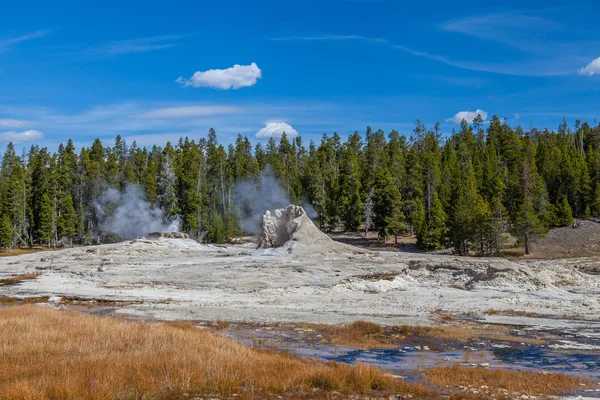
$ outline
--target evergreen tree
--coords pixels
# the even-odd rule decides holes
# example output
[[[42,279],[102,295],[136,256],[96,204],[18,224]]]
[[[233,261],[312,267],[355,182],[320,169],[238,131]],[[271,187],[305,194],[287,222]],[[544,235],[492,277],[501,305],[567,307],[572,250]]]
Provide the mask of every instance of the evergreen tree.
[[[397,243],[397,236],[405,231],[406,227],[405,222],[405,217],[402,210],[402,206],[401,195],[392,178],[388,170],[382,167],[378,171],[376,179],[374,183],[373,200],[373,212],[374,214],[373,221],[379,233],[379,237],[383,242],[390,234],[394,235]]]
[[[530,200],[526,196],[516,214],[512,228],[512,233],[525,248],[525,254],[530,254],[530,247],[533,242],[545,234],[546,229],[540,220]]]
[[[9,217],[7,214],[2,214],[0,221],[0,243],[3,249],[9,249],[13,247],[13,227]]]
[[[567,196],[562,195],[555,207],[556,221],[556,226],[569,226],[573,224],[573,217],[571,208],[566,197]]]
[[[360,176],[360,169],[359,156],[355,151],[350,141],[345,144],[340,162],[340,202],[341,214],[343,221],[345,230],[349,231],[353,231],[358,229],[361,223],[363,203],[362,198],[362,188]]]
[[[158,203],[164,214],[164,223],[169,224],[176,220],[179,212],[179,209],[177,199],[177,178],[173,166],[173,161],[172,161],[174,149],[168,144],[163,153],[163,162],[160,174],[158,178],[157,186],[158,198]]]
[[[182,137],[175,145],[139,147],[134,141],[129,147],[119,135],[110,148],[97,139],[77,152],[72,140],[58,146],[56,154],[36,144],[19,156],[10,142],[6,147],[0,168],[0,240],[3,248],[41,243],[51,245],[66,239],[81,243],[97,233],[100,220],[93,202],[109,187],[122,188],[129,183],[140,185],[148,203],[163,209],[166,223],[180,220],[180,229],[200,240],[225,241],[241,233],[234,189],[239,182],[254,180],[270,164],[277,180],[294,203],[310,203],[316,211],[318,225],[325,230],[338,229],[342,224],[347,231],[358,230],[363,222],[366,233],[375,226],[381,238],[415,232],[420,249],[433,249],[451,245],[459,254],[498,255],[509,231],[528,247],[551,226],[568,226],[577,217],[600,217],[600,127],[577,121],[572,129],[565,120],[556,131],[515,128],[494,115],[486,131],[480,115],[470,125],[464,120],[459,130],[442,143],[439,123],[431,131],[418,119],[409,138],[396,131],[388,133],[367,127],[364,137],[354,131],[344,144],[337,133],[323,135],[320,143],[304,146],[301,138],[282,137],[254,146],[246,136],[238,135],[234,143],[219,144],[214,128],[196,142]]]
[[[61,201],[60,207],[61,213],[58,218],[57,225],[57,234],[59,239],[66,238],[70,239],[76,234],[77,230],[77,215],[73,203],[71,195],[66,195]]]
[[[37,233],[41,242],[46,243],[49,247],[52,246],[54,237],[55,230],[54,219],[54,210],[52,202],[48,194],[44,193],[41,197],[39,208],[39,222],[38,229]]]
[[[420,249],[429,250],[442,248],[446,242],[446,233],[447,235],[446,221],[447,217],[440,199],[438,195],[434,192],[431,210],[431,213],[426,213],[424,207],[420,206],[417,212],[417,220],[420,222],[416,224],[417,244]]]

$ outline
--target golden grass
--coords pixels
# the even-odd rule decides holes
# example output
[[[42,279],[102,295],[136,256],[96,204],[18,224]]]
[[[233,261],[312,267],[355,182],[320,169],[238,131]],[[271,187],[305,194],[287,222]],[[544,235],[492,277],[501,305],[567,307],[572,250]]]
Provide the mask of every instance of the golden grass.
[[[574,392],[581,389],[580,385],[593,386],[593,382],[563,374],[534,372],[526,371],[522,372],[476,368],[467,368],[460,366],[436,367],[427,370],[424,374],[426,381],[440,388],[452,389],[461,386],[481,390],[482,385],[489,393],[498,392],[512,395],[513,394],[540,396],[557,396]]]
[[[48,302],[49,298],[48,296],[36,297],[19,298],[4,296],[0,296],[0,304],[11,304],[15,305],[15,304],[38,303],[43,303]]]
[[[535,344],[545,344],[544,340],[513,335],[510,330],[510,327],[503,325],[487,325],[476,323],[465,322],[463,325],[441,326],[415,328],[422,336],[434,338],[438,338],[448,340],[466,341],[482,339],[509,342],[513,342]]]
[[[17,248],[6,250],[0,252],[0,257],[9,257],[29,254],[42,252],[53,251],[62,250],[59,248],[35,247],[31,248],[27,247],[25,248]]]
[[[32,280],[36,279],[39,275],[40,274],[32,273],[28,273],[26,274],[19,275],[17,276],[13,276],[8,278],[0,279],[0,286],[8,286],[17,284],[26,280]]]
[[[421,386],[392,377],[372,366],[317,362],[279,353],[247,348],[185,323],[149,324],[122,321],[112,318],[101,318],[29,305],[0,308],[0,363],[2,370],[0,377],[0,400],[32,399],[174,399],[203,395],[218,397],[237,395],[241,398],[262,398],[281,395],[287,398],[314,397],[328,398],[333,391],[345,394],[365,394],[411,393],[419,397],[429,397],[429,393]]]
[[[143,301],[123,300],[114,300],[98,298],[84,298],[73,296],[62,296],[60,302],[61,304],[68,305],[72,305],[76,304],[81,305],[85,305],[91,308],[100,306],[111,307],[120,307],[137,304],[143,304]]]
[[[363,321],[356,321],[350,324],[340,325],[314,324],[306,323],[294,324],[294,326],[311,329],[316,331],[334,345],[358,348],[370,347],[371,348],[389,348],[396,347],[397,341],[403,339],[403,337],[392,334],[379,325],[374,323]]]
[[[356,277],[358,278],[369,281],[378,281],[382,280],[393,281],[398,275],[398,273],[373,273],[375,274],[364,275]]]
[[[544,317],[544,316],[538,313],[532,312],[509,310],[488,309],[483,313],[486,315],[497,315],[510,316],[531,317],[535,318],[538,317]]]
[[[392,348],[397,347],[399,343],[408,339],[419,340],[431,339],[450,340],[465,342],[478,339],[483,339],[510,342],[537,344],[542,344],[546,342],[538,339],[512,335],[509,327],[504,325],[487,325],[470,322],[464,322],[460,325],[442,325],[430,327],[416,326],[394,326],[384,327],[373,323],[362,321],[357,321],[351,324],[341,325],[309,324],[294,324],[299,327],[312,329],[320,334],[333,345],[345,346],[355,348]]]
[[[556,281],[552,284],[557,287],[566,287],[577,286],[579,285],[575,282],[571,280],[566,279],[563,279]]]

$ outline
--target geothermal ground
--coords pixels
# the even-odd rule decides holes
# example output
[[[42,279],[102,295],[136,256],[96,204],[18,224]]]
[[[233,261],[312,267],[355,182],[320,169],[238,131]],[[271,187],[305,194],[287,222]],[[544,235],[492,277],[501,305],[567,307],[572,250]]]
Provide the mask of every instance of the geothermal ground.
[[[17,285],[0,287],[0,295],[11,297],[31,297],[48,296],[52,298],[99,299],[132,302],[122,308],[122,312],[152,316],[163,319],[219,320],[255,322],[301,321],[319,323],[341,323],[362,319],[384,324],[433,324],[440,311],[456,317],[467,316],[495,323],[559,326],[577,321],[597,321],[600,317],[600,275],[591,274],[600,268],[600,259],[579,259],[508,261],[503,259],[482,259],[451,256],[361,250],[333,242],[340,252],[316,245],[308,251],[285,248],[255,249],[255,244],[228,246],[201,245],[189,239],[139,239],[121,243],[38,253],[0,259],[0,278],[26,274],[39,274],[36,279],[24,281]]]
[[[10,257],[0,258],[0,279],[28,274],[35,278],[0,287],[0,296],[7,298],[44,298],[44,303],[56,307],[75,307],[82,301],[115,301],[118,306],[103,309],[138,319],[235,322],[224,334],[250,344],[257,339],[277,341],[287,336],[287,346],[298,353],[344,361],[343,355],[396,370],[405,369],[397,354],[370,352],[353,354],[348,347],[341,353],[326,344],[312,345],[309,332],[315,332],[315,328],[302,329],[288,323],[339,324],[362,320],[389,326],[420,326],[447,325],[510,326],[512,336],[523,337],[507,341],[479,339],[465,346],[440,348],[444,360],[449,361],[458,354],[456,362],[469,363],[466,356],[449,350],[483,350],[478,363],[511,364],[498,356],[498,351],[513,350],[511,363],[527,368],[542,368],[552,353],[578,357],[564,360],[554,370],[579,373],[598,379],[600,346],[600,258],[508,261],[504,259],[464,258],[455,256],[366,250],[333,241],[317,229],[306,216],[293,214],[284,226],[270,226],[270,231],[283,245],[276,248],[257,248],[256,243],[223,246],[203,245],[189,239],[138,239],[115,244],[76,248]],[[414,343],[399,351],[406,353],[426,348]],[[430,366],[441,360],[441,356],[430,360]],[[96,303],[96,311],[102,311],[101,303]],[[275,330],[266,324],[279,324]]]

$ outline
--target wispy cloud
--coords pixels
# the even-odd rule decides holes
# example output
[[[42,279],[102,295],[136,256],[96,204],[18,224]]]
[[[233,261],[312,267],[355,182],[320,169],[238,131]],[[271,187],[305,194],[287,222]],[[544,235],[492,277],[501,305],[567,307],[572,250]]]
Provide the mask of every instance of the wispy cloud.
[[[357,40],[366,41],[376,43],[391,44],[386,39],[376,38],[372,38],[359,35],[318,35],[314,36],[295,36],[279,37],[271,38],[272,41],[334,41]]]
[[[40,38],[46,36],[52,32],[51,30],[40,30],[32,32],[23,35],[15,36],[10,37],[0,38],[0,52],[5,51],[11,47],[20,43]]]
[[[0,118],[0,128],[13,129],[22,129],[32,124],[28,121],[24,120],[19,120],[15,119],[7,118],[4,119]]]
[[[30,142],[36,142],[44,139],[43,133],[36,130],[29,130],[20,132],[14,131],[5,132],[0,134],[0,143],[7,143],[11,142],[14,144],[20,144]]]
[[[600,41],[589,38],[587,34],[579,36],[586,39],[566,39],[569,35],[577,37],[578,27],[567,26],[548,18],[541,16],[546,12],[558,10],[556,9],[545,10],[528,10],[506,13],[489,14],[472,16],[446,21],[439,26],[442,31],[461,35],[502,45],[517,52],[516,57],[508,59],[504,56],[488,63],[485,69],[492,71],[505,72],[515,75],[547,76],[558,75],[575,75],[580,67],[600,46]],[[478,69],[482,66],[469,61],[462,64]],[[493,51],[488,53],[494,55]]]
[[[380,44],[390,46],[395,49],[403,51],[415,56],[422,57],[441,62],[456,67],[462,68],[460,65],[450,60],[443,56],[413,49],[401,44],[396,44],[386,39],[380,38],[369,37],[358,35],[318,35],[314,36],[294,36],[270,38],[274,41],[347,41],[352,40],[357,41],[361,41],[374,44]]]
[[[346,35],[324,34],[305,36],[272,37],[272,41],[360,41],[371,44],[387,46],[413,55],[442,63],[460,69],[498,74],[522,76],[546,76],[575,75],[584,63],[589,61],[589,54],[600,48],[600,41],[589,40],[579,41],[567,41],[563,39],[565,27],[550,19],[537,15],[532,11],[522,11],[520,12],[472,16],[447,21],[439,25],[440,31],[445,34],[459,34],[451,50],[474,45],[470,43],[463,43],[465,36],[507,46],[518,53],[514,57],[508,58],[499,56],[495,58],[495,51],[487,51],[485,57],[474,56],[464,60],[457,56],[453,57],[413,48],[405,44],[393,42],[385,38],[350,34]],[[572,33],[574,27],[569,27]]]
[[[96,137],[109,144],[118,133],[130,143],[134,140],[140,145],[164,145],[167,141],[176,142],[179,137],[187,137],[194,140],[204,137],[211,126],[217,130],[220,142],[225,144],[234,142],[238,133],[254,136],[260,129],[265,128],[276,137],[284,131],[293,137],[300,130],[305,140],[319,140],[324,130],[330,132],[336,131],[341,134],[347,131],[353,131],[358,127],[367,125],[367,120],[360,116],[355,116],[358,120],[349,121],[346,106],[335,103],[312,101],[298,101],[294,99],[280,99],[274,103],[265,103],[252,100],[233,103],[197,103],[175,102],[133,101],[98,106],[69,111],[44,107],[31,106],[0,105],[0,115],[16,120],[26,120],[31,123],[25,128],[16,128],[0,129],[0,133],[7,131],[20,133],[31,127],[44,133],[44,139],[34,141],[40,145],[56,149],[59,143],[63,143],[69,138],[75,139],[76,146],[89,146]],[[290,120],[295,121],[292,128],[287,128]],[[288,125],[276,125],[272,123],[283,123]]]
[[[139,114],[133,116],[137,118],[148,119],[165,119],[184,118],[203,117],[238,113],[244,111],[244,109],[240,107],[226,106],[210,106],[202,105],[200,106],[189,106],[171,107],[155,109]]]
[[[492,40],[525,51],[538,51],[542,43],[547,37],[549,33],[559,31],[563,29],[562,25],[543,17],[532,15],[517,13],[501,13],[495,14],[473,16],[457,19],[447,21],[441,24],[440,28],[444,31],[463,34],[475,37],[481,39]]]
[[[254,113],[247,113],[245,108],[233,105],[215,104],[186,104],[179,103],[171,104],[148,102],[124,102],[85,109],[69,113],[42,107],[29,107],[0,106],[0,113],[15,116],[14,121],[23,116],[27,116],[33,126],[38,127],[47,134],[44,140],[47,144],[55,139],[57,134],[63,142],[67,138],[108,138],[112,140],[117,133],[124,137],[134,137],[163,134],[198,137],[205,134],[211,126],[217,128],[220,133],[235,134],[241,132],[254,133],[262,125],[265,115],[253,107]],[[8,129],[11,135],[20,129]],[[164,145],[164,143],[156,142],[156,144]]]
[[[479,88],[483,87],[489,84],[491,82],[488,80],[480,77],[472,76],[445,76],[442,75],[438,76],[433,77],[447,83],[451,85],[462,87]]]
[[[183,35],[164,35],[162,36],[154,36],[150,37],[115,41],[108,42],[100,45],[90,47],[83,50],[83,53],[92,56],[113,56],[134,53],[141,53],[162,50],[172,48],[176,46],[178,41],[184,37]]]

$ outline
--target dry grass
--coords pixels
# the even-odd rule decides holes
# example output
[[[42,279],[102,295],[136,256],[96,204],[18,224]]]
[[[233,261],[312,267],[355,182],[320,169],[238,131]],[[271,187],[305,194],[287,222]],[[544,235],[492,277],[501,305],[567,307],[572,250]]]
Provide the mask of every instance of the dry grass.
[[[28,247],[24,248],[18,248],[6,250],[0,252],[0,257],[9,257],[22,255],[43,252],[61,250],[60,248],[35,247],[31,248]]]
[[[4,296],[0,296],[0,304],[10,304],[14,305],[18,304],[37,303],[44,303],[48,302],[49,298],[48,296],[36,297],[19,298]]]
[[[60,302],[61,304],[68,305],[85,305],[91,308],[100,306],[109,307],[122,307],[130,305],[139,304],[143,304],[143,301],[121,300],[113,300],[97,298],[84,298],[73,296],[62,296]]]
[[[214,331],[219,331],[226,330],[230,328],[232,324],[230,322],[226,321],[212,321],[207,323],[207,327],[216,330]]]
[[[32,280],[36,279],[39,275],[40,274],[32,273],[28,273],[23,275],[13,276],[8,278],[2,279],[0,279],[0,286],[8,286],[17,284],[22,282],[26,280]]]
[[[356,321],[350,324],[340,325],[312,324],[307,323],[295,324],[294,326],[315,330],[334,345],[356,348],[395,348],[398,341],[404,338],[389,331],[389,329],[374,323],[363,321]]]
[[[442,389],[455,389],[459,387],[471,388],[481,391],[482,386],[491,393],[510,395],[517,393],[522,395],[545,396],[557,396],[574,392],[581,389],[580,385],[593,386],[593,382],[570,376],[556,373],[524,372],[475,368],[467,368],[460,366],[435,367],[428,370],[424,373],[426,381]]]
[[[481,339],[509,342],[513,342],[535,344],[544,344],[545,341],[538,339],[519,336],[515,336],[510,332],[510,327],[503,325],[484,325],[477,323],[470,323],[466,322],[461,325],[413,328],[423,336],[449,340],[466,341]]]
[[[533,312],[520,311],[512,310],[507,310],[489,309],[484,312],[485,315],[495,315],[512,316],[527,317],[538,318],[542,318],[545,317],[541,314]]]
[[[508,259],[516,259],[523,258],[525,255],[525,248],[523,247],[517,247],[513,248],[509,248],[501,249],[500,253],[500,257],[501,256]]]
[[[375,274],[364,275],[356,277],[365,280],[374,282],[382,280],[392,281],[400,274],[396,273],[373,273]]]
[[[552,284],[557,287],[568,287],[577,286],[579,285],[575,282],[571,280],[567,279],[563,279],[556,281]]]
[[[537,344],[545,344],[543,340],[513,335],[507,325],[487,325],[470,322],[463,322],[459,325],[442,325],[430,327],[414,326],[394,326],[384,327],[373,323],[362,321],[357,321],[351,324],[342,325],[308,324],[295,324],[295,326],[312,329],[320,334],[332,344],[355,348],[393,348],[398,346],[400,342],[408,340],[419,341],[440,339],[464,342],[481,339],[510,342]]]
[[[385,374],[379,369],[364,365],[351,366],[342,364],[311,361],[288,355],[247,348],[185,323],[153,324],[126,322],[111,318],[101,318],[43,308],[31,305],[25,305],[0,309],[0,363],[2,370],[0,377],[0,399],[120,399],[175,399],[198,395],[217,397],[237,395],[241,398],[262,398],[281,395],[287,398],[314,397],[328,398],[335,391],[345,394],[356,393],[364,395],[398,393],[411,393],[421,398],[431,396],[421,385],[407,383]]]

